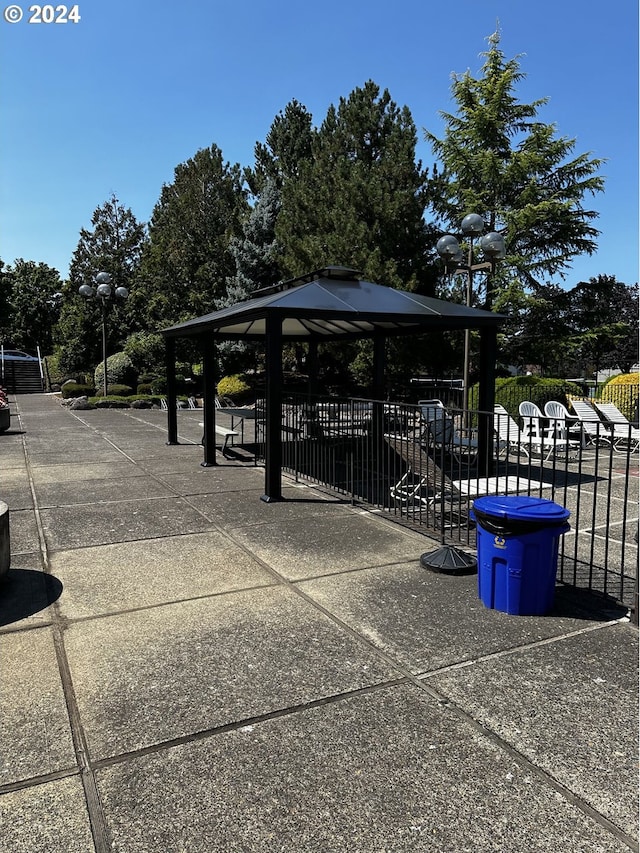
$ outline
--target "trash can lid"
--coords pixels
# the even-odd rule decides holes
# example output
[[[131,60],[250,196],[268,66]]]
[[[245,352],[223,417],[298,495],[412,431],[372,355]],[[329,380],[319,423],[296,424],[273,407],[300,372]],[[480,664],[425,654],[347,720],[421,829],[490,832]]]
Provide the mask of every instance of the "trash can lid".
[[[568,518],[570,514],[569,510],[550,500],[531,496],[512,495],[508,496],[497,495],[478,498],[474,502],[473,507],[486,515],[505,519],[524,520],[557,523]]]

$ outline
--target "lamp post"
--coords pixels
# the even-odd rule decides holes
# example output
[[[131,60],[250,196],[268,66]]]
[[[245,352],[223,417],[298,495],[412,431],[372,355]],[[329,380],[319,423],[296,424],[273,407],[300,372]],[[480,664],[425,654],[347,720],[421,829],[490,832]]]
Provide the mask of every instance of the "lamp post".
[[[473,289],[473,274],[478,271],[486,271],[489,278],[494,272],[497,261],[505,258],[506,254],[505,241],[501,234],[493,231],[482,236],[485,226],[482,217],[475,213],[469,213],[463,219],[461,225],[462,234],[466,237],[468,246],[467,263],[463,263],[463,252],[457,238],[449,233],[438,240],[436,247],[438,253],[445,263],[445,270],[454,273],[466,273],[467,278],[466,293],[466,305],[471,308]],[[465,328],[464,347],[464,361],[463,384],[465,418],[469,408],[470,335],[470,330]],[[480,237],[479,243],[481,250],[488,260],[474,265],[474,240]],[[489,285],[487,283],[487,291],[484,308],[490,311],[491,305]]]
[[[128,290],[124,287],[118,287],[113,289],[111,283],[111,276],[105,272],[99,272],[96,276],[94,282],[94,286],[87,284],[80,285],[79,293],[87,299],[94,298],[98,299],[101,304],[102,321],[103,377],[103,391],[105,398],[108,392],[107,381],[107,324],[106,320],[108,304],[117,297],[124,300],[128,298]]]

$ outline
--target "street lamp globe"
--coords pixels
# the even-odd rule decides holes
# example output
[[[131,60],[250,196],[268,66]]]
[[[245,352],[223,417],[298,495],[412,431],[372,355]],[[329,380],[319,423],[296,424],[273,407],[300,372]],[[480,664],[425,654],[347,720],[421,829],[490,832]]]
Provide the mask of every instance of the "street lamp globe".
[[[93,295],[93,289],[89,284],[84,284],[79,287],[79,294],[87,298],[91,298]]]
[[[480,247],[485,255],[492,260],[503,260],[506,256],[506,244],[503,236],[496,232],[491,232],[480,238]]]
[[[458,262],[462,260],[462,252],[458,240],[452,235],[444,235],[437,241],[436,248],[439,255],[447,262]]]
[[[120,286],[121,287],[116,288],[115,293],[116,296],[120,298],[124,299],[128,298],[129,294],[128,289],[124,287]]]
[[[481,216],[475,213],[469,213],[463,219],[461,225],[461,230],[465,235],[473,237],[479,236],[484,231],[484,222]]]

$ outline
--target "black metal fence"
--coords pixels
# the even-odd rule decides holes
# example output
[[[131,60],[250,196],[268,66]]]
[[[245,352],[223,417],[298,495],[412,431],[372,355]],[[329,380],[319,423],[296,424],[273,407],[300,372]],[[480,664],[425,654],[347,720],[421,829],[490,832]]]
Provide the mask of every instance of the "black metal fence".
[[[441,542],[476,548],[476,530],[468,514],[475,498],[486,494],[521,494],[545,497],[571,510],[571,531],[562,538],[558,570],[559,581],[601,593],[633,609],[638,585],[638,431],[632,425],[611,425],[603,420],[588,425],[573,419],[513,415],[505,408],[492,413],[442,406],[439,399],[412,405],[358,399],[312,398],[307,395],[289,395],[283,407],[283,468],[298,479],[321,486],[343,495],[354,504],[366,504],[405,524],[440,538]],[[264,422],[258,407],[256,425],[257,458],[264,458]],[[490,438],[488,445],[479,441],[483,426]]]

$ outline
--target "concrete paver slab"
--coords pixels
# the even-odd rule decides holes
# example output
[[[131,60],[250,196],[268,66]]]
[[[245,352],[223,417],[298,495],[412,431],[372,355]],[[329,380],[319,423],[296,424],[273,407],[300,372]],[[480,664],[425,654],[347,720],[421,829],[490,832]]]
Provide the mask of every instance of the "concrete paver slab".
[[[0,783],[4,784],[75,767],[75,757],[64,696],[61,684],[51,632],[49,627],[27,631],[0,634],[2,699],[3,710],[0,716]]]
[[[117,462],[96,462],[74,463],[59,465],[40,466],[32,469],[33,480],[40,494],[40,488],[48,484],[59,484],[97,480],[106,480],[110,479],[119,481],[126,478],[144,476],[144,472],[132,462],[123,459]]]
[[[171,488],[162,484],[155,478],[143,476],[120,479],[90,480],[90,494],[86,486],[81,486],[79,482],[40,484],[38,491],[38,501],[41,509],[85,503],[89,502],[99,504],[110,501],[137,500],[144,498],[171,497],[175,494]]]
[[[117,542],[203,531],[211,528],[211,523],[181,498],[156,498],[151,500],[117,501],[102,504],[98,507],[88,509],[81,505],[41,510],[41,518],[48,547],[54,550]]]
[[[297,584],[308,595],[386,653],[416,674],[450,665],[486,654],[555,636],[584,627],[586,621],[571,616],[513,617],[499,611],[486,608],[478,596],[476,575],[457,576],[431,572],[421,567],[417,560],[413,563],[400,564],[319,578]],[[562,613],[561,603],[555,612]]]
[[[204,468],[198,465],[194,469],[180,473],[164,473],[160,471],[156,472],[157,476],[172,487],[176,493],[183,495],[210,495],[215,492],[241,490],[256,490],[263,489],[264,481],[264,470],[253,466],[240,466],[233,464],[222,464],[212,467]]]
[[[9,512],[10,542],[10,548],[11,554],[33,552],[39,550],[40,543],[34,509],[19,509],[15,510],[10,507]]]
[[[95,853],[95,850],[82,785],[78,777],[74,776],[45,783],[31,788],[19,790],[4,794],[0,798],[0,824],[2,828],[2,844],[4,849],[13,853]]]
[[[357,568],[394,563],[400,560],[417,559],[430,544],[430,539],[384,522],[368,514],[360,514],[343,505],[328,512],[324,509],[305,525],[296,519],[279,521],[277,525],[265,524],[260,526],[248,524],[234,529],[234,536],[240,541],[247,543],[257,555],[289,580],[297,580]]]
[[[576,807],[542,783],[524,762],[520,763],[447,708],[443,708],[413,686],[395,686],[259,723],[100,769],[97,774],[99,792],[106,809],[114,852],[145,853],[150,850],[206,852],[234,850],[289,853],[326,850],[335,853],[403,853],[415,851],[470,853],[552,851],[556,853],[618,853],[629,849]]]
[[[77,699],[93,758],[102,758],[225,724],[373,684],[395,676],[394,671],[306,601],[284,588],[269,588],[228,594],[73,624],[64,636]]]
[[[637,838],[638,822],[637,798],[638,714],[638,681],[627,679],[630,672],[637,672],[638,650],[638,632],[627,625],[618,624],[504,655],[430,677],[427,681],[548,772],[629,834]],[[525,684],[518,674],[527,672]]]
[[[232,590],[274,584],[274,577],[245,551],[233,544],[223,533],[213,532],[53,552],[50,561],[51,572],[64,584],[65,593],[60,602],[61,613],[69,619],[86,617],[206,596]]]

